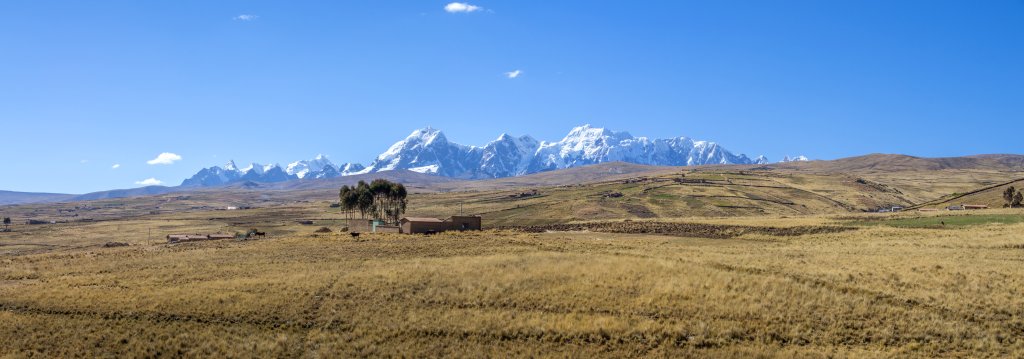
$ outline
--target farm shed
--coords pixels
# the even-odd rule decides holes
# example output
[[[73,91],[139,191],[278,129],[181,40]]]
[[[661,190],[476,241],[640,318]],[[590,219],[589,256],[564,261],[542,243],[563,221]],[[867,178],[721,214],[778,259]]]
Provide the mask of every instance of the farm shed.
[[[405,233],[409,234],[414,233],[432,233],[441,232],[447,229],[448,224],[444,221],[436,218],[418,217],[406,217],[401,219],[400,223],[401,233]]]
[[[478,230],[482,229],[482,220],[480,216],[452,216],[447,219],[443,220],[435,218],[423,217],[408,217],[404,218],[400,221],[401,233],[413,234],[414,233],[433,233],[452,230],[460,231],[467,230]]]
[[[348,231],[355,233],[401,233],[400,226],[383,224],[383,221],[378,220],[358,219],[348,221]]]
[[[479,216],[452,216],[445,221],[449,230],[482,230],[482,218]]]
[[[987,209],[990,207],[986,205],[983,205],[965,204],[961,206],[966,210],[970,210]]]

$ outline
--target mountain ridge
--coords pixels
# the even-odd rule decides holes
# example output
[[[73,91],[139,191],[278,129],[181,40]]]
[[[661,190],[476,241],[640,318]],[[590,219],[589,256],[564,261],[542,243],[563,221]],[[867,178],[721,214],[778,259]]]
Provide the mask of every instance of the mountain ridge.
[[[781,169],[828,173],[862,173],[891,171],[950,170],[1017,171],[1024,172],[1024,155],[1004,154],[984,154],[955,157],[930,158],[896,154],[881,154],[877,153],[831,160],[779,163],[767,165],[745,165],[737,168],[764,169],[777,168]],[[662,167],[668,170],[672,167],[642,165],[620,162],[608,162],[597,165],[583,166],[522,176],[490,179],[490,183],[483,183],[485,187],[508,187],[538,185],[555,185],[566,182],[591,180],[606,175],[627,175],[655,171]],[[0,206],[33,203],[73,202],[79,201],[143,196],[206,189],[202,187],[180,187],[150,186],[140,188],[108,190],[79,195],[71,194],[0,191]],[[374,178],[378,176],[400,181],[408,181],[429,184],[449,182],[443,189],[454,190],[464,187],[459,180],[409,171],[399,170],[372,173],[324,179],[311,179],[268,184],[258,184],[255,188],[271,190],[316,189],[334,188],[354,180]],[[238,186],[243,186],[245,181],[211,188]]]
[[[681,166],[715,164],[768,164],[768,159],[762,155],[752,159],[743,154],[736,155],[714,142],[681,137],[662,139],[635,137],[624,131],[619,132],[586,124],[574,128],[559,141],[539,141],[528,135],[516,137],[504,133],[483,146],[468,146],[449,141],[442,131],[429,127],[415,130],[403,140],[397,141],[365,167],[357,163],[348,163],[336,166],[321,154],[310,160],[296,161],[286,166],[253,164],[241,170],[232,161],[222,167],[216,166],[203,169],[181,183],[186,187],[210,187],[244,181],[263,183],[273,183],[299,179],[322,179],[388,171],[399,169],[460,179],[503,178],[594,164],[619,161],[629,163],[660,166]]]

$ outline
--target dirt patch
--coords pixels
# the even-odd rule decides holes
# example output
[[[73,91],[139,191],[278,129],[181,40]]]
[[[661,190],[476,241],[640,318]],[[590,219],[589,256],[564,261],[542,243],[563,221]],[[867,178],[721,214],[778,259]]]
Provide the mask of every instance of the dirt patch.
[[[622,208],[626,210],[630,214],[640,218],[653,218],[658,216],[644,205],[636,204],[622,204]]]
[[[587,231],[611,233],[646,234],[660,234],[689,237],[712,238],[717,239],[730,238],[750,233],[778,236],[797,236],[810,234],[833,233],[855,230],[855,227],[825,226],[769,227],[703,224],[699,223],[680,223],[645,221],[628,221],[626,222],[605,222],[561,224],[521,227],[515,228],[523,231],[535,233],[551,231]]]

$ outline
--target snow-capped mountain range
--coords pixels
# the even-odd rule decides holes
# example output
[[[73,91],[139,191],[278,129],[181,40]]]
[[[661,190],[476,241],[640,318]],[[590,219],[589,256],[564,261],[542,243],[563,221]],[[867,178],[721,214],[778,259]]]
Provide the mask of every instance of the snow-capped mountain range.
[[[508,177],[606,162],[620,161],[648,165],[680,166],[714,164],[767,164],[768,160],[763,156],[752,159],[743,154],[735,155],[714,142],[699,141],[684,137],[664,139],[649,139],[645,137],[635,137],[626,132],[620,132],[584,125],[573,129],[561,140],[553,142],[539,141],[529,136],[515,137],[505,134],[481,147],[461,145],[449,141],[441,131],[431,128],[416,130],[381,154],[367,167],[354,162],[336,166],[321,154],[314,159],[294,162],[285,166],[252,164],[240,170],[232,160],[222,167],[215,166],[203,169],[183,182],[181,186],[216,186],[240,181],[277,182],[298,179],[320,179],[401,169],[463,179],[478,179]]]

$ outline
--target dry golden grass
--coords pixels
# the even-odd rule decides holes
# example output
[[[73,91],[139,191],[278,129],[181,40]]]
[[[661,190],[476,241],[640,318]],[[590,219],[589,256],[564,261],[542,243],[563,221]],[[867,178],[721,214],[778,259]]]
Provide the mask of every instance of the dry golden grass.
[[[11,356],[227,356],[345,357],[362,356],[511,356],[854,357],[1018,357],[1024,354],[1024,307],[1023,224],[986,224],[944,230],[864,226],[848,232],[782,237],[752,233],[728,240],[603,233],[525,233],[492,231],[424,236],[366,235],[357,240],[341,234],[311,236],[316,226],[280,226],[278,235],[266,240],[205,242],[168,245],[136,240],[128,248],[62,247],[1,257],[0,273],[0,353]],[[805,217],[716,219],[707,222],[753,226],[831,225],[878,218],[874,216],[839,218]],[[120,227],[135,233],[153,223],[141,222]],[[98,233],[111,229],[81,228]],[[186,215],[178,225],[190,224]]]
[[[82,204],[45,204],[3,207],[4,216],[71,222],[15,227],[15,232],[0,234],[0,357],[141,357],[170,356],[279,357],[450,356],[637,357],[1024,357],[1024,226],[1021,209],[962,212],[860,213],[860,208],[925,200],[1013,177],[1020,173],[973,171],[935,171],[826,173],[813,167],[791,170],[685,169],[687,182],[675,182],[683,169],[621,173],[599,182],[555,186],[556,176],[497,181],[442,194],[445,188],[423,189],[410,198],[409,215],[483,214],[485,227],[632,220],[631,224],[609,228],[643,227],[638,221],[683,222],[700,228],[769,227],[851,227],[855,230],[799,235],[800,231],[746,230],[708,238],[593,232],[528,233],[513,231],[444,234],[435,236],[367,235],[354,239],[341,231],[344,215],[327,207],[337,192],[318,190],[262,191],[223,190],[90,202],[88,208],[73,208]],[[255,227],[270,234],[267,240],[198,242],[167,245],[162,238],[171,233],[236,233]],[[536,188],[514,187],[531,180],[537,183],[538,196],[509,197]],[[212,209],[242,205],[256,206],[253,210],[225,211]],[[104,242],[127,242],[127,247],[103,248]],[[965,216],[935,228],[949,215]],[[328,234],[313,233],[323,225],[335,230]]]

